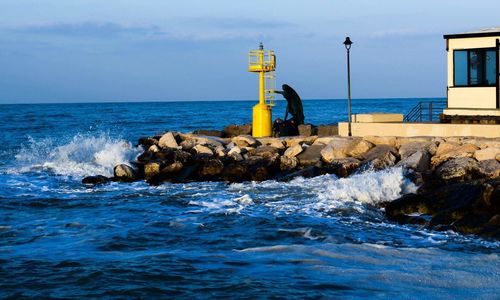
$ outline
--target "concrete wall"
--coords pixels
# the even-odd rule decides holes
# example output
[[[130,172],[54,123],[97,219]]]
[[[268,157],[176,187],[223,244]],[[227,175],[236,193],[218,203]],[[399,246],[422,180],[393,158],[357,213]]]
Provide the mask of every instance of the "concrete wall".
[[[500,109],[455,109],[451,108],[449,109],[444,109],[443,113],[446,115],[454,115],[473,116],[500,116]]]
[[[352,135],[361,137],[366,136],[400,136],[404,137],[419,136],[445,137],[454,136],[474,136],[481,137],[500,138],[500,125],[466,124],[445,124],[423,123],[351,123]],[[348,136],[348,122],[339,122],[339,135],[344,136]]]
[[[496,39],[500,39],[500,36],[473,38],[464,38],[450,39],[447,41],[448,51],[448,108],[479,108],[496,109],[496,87],[454,87],[454,75],[453,71],[454,67],[453,56],[453,51],[456,50],[480,48],[496,48]],[[500,70],[500,65],[497,69]]]

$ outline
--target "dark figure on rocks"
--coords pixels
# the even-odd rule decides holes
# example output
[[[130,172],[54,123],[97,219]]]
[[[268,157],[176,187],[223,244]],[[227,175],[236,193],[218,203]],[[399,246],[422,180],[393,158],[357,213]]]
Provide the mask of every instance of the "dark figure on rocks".
[[[280,119],[277,125],[278,120],[276,120],[274,125],[275,135],[280,136],[285,136],[298,135],[298,126],[304,123],[304,118],[302,102],[299,96],[295,90],[287,84],[283,84],[282,87],[283,91],[275,91],[275,93],[283,95],[287,102],[286,112],[285,116],[284,121]],[[288,121],[288,116],[289,112],[293,117]]]

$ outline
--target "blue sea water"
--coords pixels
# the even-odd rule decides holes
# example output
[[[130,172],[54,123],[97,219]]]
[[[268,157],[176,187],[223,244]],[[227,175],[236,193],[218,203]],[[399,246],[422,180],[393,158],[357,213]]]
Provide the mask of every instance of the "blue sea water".
[[[89,188],[80,184],[84,176],[98,174],[111,175],[114,164],[133,160],[141,150],[135,146],[139,137],[169,130],[222,129],[224,125],[250,123],[252,102],[245,101],[209,102],[190,102],[0,105],[0,298],[171,298],[368,298],[465,298],[498,299],[500,294],[500,242],[449,232],[434,232],[415,226],[402,226],[387,221],[376,203],[394,199],[418,188],[405,178],[401,168],[375,172],[370,171],[342,179],[329,175],[308,179],[298,178],[285,184],[273,181],[230,184],[212,182],[150,186],[143,182],[110,184]],[[307,123],[326,124],[346,119],[346,100],[310,100],[303,103]],[[372,111],[408,112],[420,99],[369,99],[353,101],[353,113]],[[284,115],[284,103],[280,101],[274,111],[276,117]]]

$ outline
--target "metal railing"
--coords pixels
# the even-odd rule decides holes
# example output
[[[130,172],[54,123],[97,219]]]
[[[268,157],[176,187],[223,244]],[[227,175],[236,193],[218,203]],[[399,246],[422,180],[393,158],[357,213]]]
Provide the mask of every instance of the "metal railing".
[[[438,122],[443,111],[447,107],[447,103],[445,100],[437,101],[421,101],[414,107],[404,116],[404,122]]]

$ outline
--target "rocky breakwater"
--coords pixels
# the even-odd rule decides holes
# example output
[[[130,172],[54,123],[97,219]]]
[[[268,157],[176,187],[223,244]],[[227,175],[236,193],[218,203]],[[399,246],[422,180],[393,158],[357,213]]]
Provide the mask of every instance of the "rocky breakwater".
[[[130,182],[144,180],[150,184],[156,185],[166,182],[179,183],[197,181],[218,181],[233,182],[274,180],[285,181],[298,176],[309,177],[332,173],[342,178],[366,170],[380,170],[391,167],[400,166],[408,170],[408,177],[420,186],[419,191],[383,205],[390,220],[402,223],[412,223],[440,230],[452,229],[461,232],[500,237],[500,162],[500,139],[406,137],[371,137],[305,136],[255,139],[249,135],[242,135],[226,138],[174,132],[168,132],[160,136],[140,138],[138,144],[145,149],[130,165],[121,164],[114,167],[114,177],[92,176],[83,179],[83,183],[90,185],[112,181]]]

